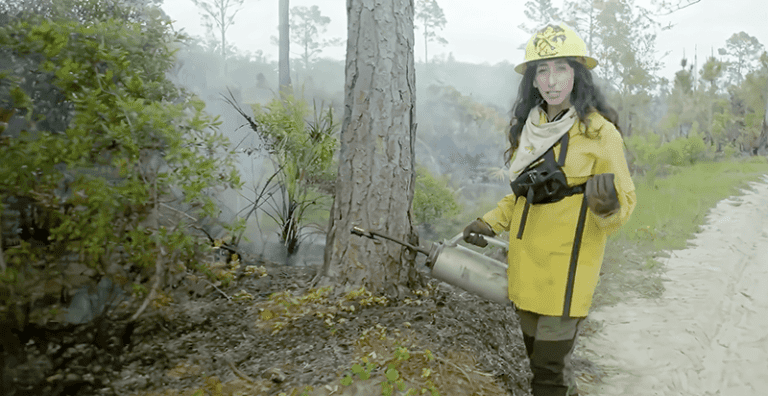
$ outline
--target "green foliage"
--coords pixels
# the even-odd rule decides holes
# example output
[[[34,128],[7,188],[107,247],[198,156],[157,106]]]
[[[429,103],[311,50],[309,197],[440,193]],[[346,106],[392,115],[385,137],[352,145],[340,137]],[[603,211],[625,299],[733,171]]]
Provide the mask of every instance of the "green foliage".
[[[660,296],[664,290],[664,282],[659,278],[663,273],[664,251],[686,248],[687,243],[706,221],[706,215],[720,200],[739,193],[738,188],[747,187],[747,181],[756,181],[768,172],[768,162],[764,157],[757,156],[744,160],[730,160],[719,162],[699,162],[694,165],[677,168],[673,174],[662,176],[650,171],[643,177],[638,175],[634,176],[638,204],[628,222],[616,233],[609,236],[602,268],[607,276],[602,277],[595,294],[593,308],[624,300],[626,296],[626,284],[633,284],[633,293],[652,298]]]
[[[447,44],[447,40],[437,34],[436,30],[442,30],[447,22],[443,11],[436,0],[418,0],[415,5],[414,26],[420,25],[423,32],[423,36],[425,41],[425,63],[429,62],[427,49],[429,42],[437,42],[444,45]]]
[[[714,93],[718,91],[718,83],[724,73],[727,64],[712,56],[709,56],[699,72],[702,80],[709,83],[710,85],[709,89],[710,93]]]
[[[341,44],[340,39],[329,39],[320,40],[319,35],[326,32],[327,27],[331,20],[328,16],[323,16],[317,4],[310,7],[300,6],[292,7],[290,11],[290,31],[291,41],[296,44],[301,50],[301,59],[305,70],[309,69],[314,58],[326,47]]]
[[[528,20],[533,22],[534,24],[527,27],[525,23],[517,26],[522,30],[532,35],[544,26],[548,24],[553,23],[558,19],[561,12],[558,8],[553,5],[551,0],[527,0],[524,5],[524,13]]]
[[[417,167],[416,184],[413,201],[413,208],[415,219],[417,224],[432,224],[440,218],[456,216],[460,210],[459,206],[456,201],[455,193],[448,186],[447,177],[436,178],[424,167]]]
[[[226,42],[226,32],[234,23],[234,17],[242,8],[244,0],[212,0],[208,1],[202,0],[192,0],[193,3],[202,10],[203,24],[209,33],[216,35],[217,32],[220,36],[217,46],[222,58],[226,58],[231,51]]]
[[[709,156],[709,151],[703,140],[698,130],[698,123],[694,122],[688,136],[681,138],[662,144],[660,142],[660,136],[651,133],[645,134],[632,135],[626,139],[626,143],[629,150],[634,156],[633,168],[637,171],[649,171],[656,168],[659,165],[672,165],[676,166],[689,165],[708,158]]]
[[[634,1],[623,1],[621,2],[604,2],[592,20],[587,20],[584,24],[591,23],[593,26],[582,26],[580,32],[592,34],[592,39],[585,37],[592,45],[591,54],[597,57],[603,67],[597,72],[612,88],[620,94],[623,100],[631,100],[632,97],[652,88],[656,79],[654,75],[662,66],[655,53],[655,45],[656,35],[652,32],[661,24],[645,16],[653,12]],[[631,110],[624,104],[624,112],[627,113]],[[626,119],[626,114],[620,114]],[[581,4],[582,10],[585,4]]]
[[[362,360],[365,366],[358,363],[353,364],[350,370],[346,372],[340,382],[344,386],[349,386],[355,381],[354,376],[363,381],[370,379],[373,372],[378,371],[383,373],[380,384],[382,396],[392,396],[396,390],[402,392],[407,391],[406,395],[424,394],[429,391],[432,396],[440,396],[436,386],[429,378],[433,371],[430,363],[436,360],[430,350],[414,353],[423,357],[423,365],[415,370],[411,366],[419,366],[419,362],[414,361],[407,347],[396,344],[390,359],[385,360],[386,366],[380,366],[372,362],[365,356]],[[410,388],[406,391],[406,382],[405,373],[414,371],[421,374],[418,379],[424,385],[420,388]],[[366,331],[361,339],[366,338]],[[382,331],[382,336],[386,338]]]
[[[660,147],[658,155],[658,161],[662,164],[679,166],[692,164],[704,158],[707,149],[701,137],[693,128],[689,133],[689,137],[680,138],[665,144]]]
[[[716,142],[720,144],[726,144],[729,140],[730,131],[732,127],[733,123],[733,118],[730,112],[723,111],[714,114],[712,126],[712,134]]]
[[[334,155],[338,146],[338,141],[335,135],[337,125],[334,120],[331,106],[325,111],[314,108],[314,120],[310,122],[306,121],[310,111],[306,101],[287,95],[280,98],[276,98],[264,106],[253,104],[254,118],[249,120],[254,131],[263,141],[279,177],[277,187],[281,194],[279,198],[274,197],[268,204],[273,211],[266,213],[280,226],[280,238],[287,245],[289,254],[293,254],[298,248],[305,218],[312,214],[312,209],[329,207],[328,197],[319,191],[317,185],[335,178]]]
[[[763,45],[754,37],[742,31],[743,32],[735,33],[726,41],[726,48],[719,49],[719,54],[729,56],[734,60],[728,64],[728,71],[731,77],[731,81],[737,84],[741,83],[744,76],[754,67],[763,51]]]
[[[363,287],[349,292],[334,301],[329,298],[334,287],[329,286],[316,289],[310,289],[298,297],[288,291],[270,294],[269,300],[255,305],[260,312],[260,321],[258,327],[266,329],[272,328],[272,335],[277,333],[295,321],[308,315],[313,315],[323,320],[332,335],[337,332],[336,326],[345,323],[349,316],[366,308],[373,305],[387,306],[390,301],[384,296],[375,296]]]
[[[723,147],[723,154],[724,158],[729,159],[730,159],[734,158],[739,151],[734,145],[730,144],[729,144]]]
[[[633,162],[631,165],[636,169],[640,169],[647,170],[653,165],[657,163],[658,149],[660,145],[660,136],[652,133],[647,133],[643,134],[635,134],[625,139],[625,144],[627,145],[628,151],[632,154]]]
[[[256,133],[264,140],[266,147],[278,167],[284,169],[289,189],[293,195],[302,184],[334,171],[331,166],[338,144],[335,134],[338,125],[334,121],[332,109],[329,107],[327,111],[320,109],[321,113],[315,107],[315,117],[313,122],[306,122],[310,110],[306,102],[291,95],[276,98],[263,106],[256,104],[252,106],[257,127]]]
[[[685,94],[691,93],[693,86],[693,80],[692,71],[684,69],[676,72],[674,82],[674,89],[677,89],[681,91]]]
[[[0,144],[0,191],[3,196],[33,197],[36,207],[53,217],[47,248],[27,245],[5,251],[16,281],[1,285],[5,289],[3,305],[42,301],[43,297],[58,296],[62,288],[70,290],[92,283],[96,274],[109,274],[119,286],[130,282],[127,271],[134,268],[148,275],[154,272],[143,269],[170,267],[167,282],[173,282],[199,252],[201,241],[190,236],[184,221],[164,221],[159,210],[173,189],[182,193],[186,205],[197,209],[196,216],[214,216],[215,205],[205,194],[215,187],[239,187],[239,178],[230,157],[221,158],[211,154],[228,150],[228,139],[210,131],[218,124],[203,112],[201,105],[180,94],[164,75],[174,60],[169,45],[183,37],[171,32],[168,22],[153,16],[140,25],[110,18],[84,24],[35,18],[0,28],[0,40],[6,61],[25,66],[8,70],[0,82],[0,109],[14,109],[31,122],[28,131]],[[57,258],[77,252],[84,261],[63,266]],[[132,287],[142,297],[147,289],[141,280]],[[45,117],[53,113],[63,115],[55,124]],[[42,82],[37,85],[28,84],[30,75]],[[48,91],[55,101],[40,93],[40,86]],[[150,295],[166,283],[155,283]],[[47,320],[39,314],[31,320]]]
[[[690,238],[700,224],[704,224],[706,211],[720,200],[738,192],[737,188],[745,185],[747,181],[754,180],[768,172],[768,166],[765,162],[761,163],[746,162],[731,160],[726,162],[699,162],[693,165],[679,168],[676,173],[663,177],[648,174],[645,179],[635,177],[636,194],[638,203],[629,221],[615,234],[611,237],[631,241],[652,240],[654,250],[685,248],[685,240]]]
[[[464,94],[455,87],[448,85],[433,85],[426,87],[426,98],[421,109],[432,117],[428,121],[420,121],[417,144],[426,151],[430,161],[440,166],[440,173],[451,174],[454,181],[473,179],[485,180],[487,175],[483,168],[499,164],[494,160],[500,160],[506,147],[502,144],[506,139],[504,132],[509,123],[509,119],[503,115],[503,111],[495,106],[480,103],[476,97]],[[473,142],[469,146],[462,142]],[[469,147],[472,152],[467,152]]]
[[[37,16],[52,20],[69,20],[81,23],[86,23],[97,20],[105,21],[111,18],[118,19],[133,23],[141,23],[149,19],[155,19],[161,16],[162,10],[156,6],[159,2],[155,0],[29,0],[5,0],[0,3],[0,8],[4,13],[8,13],[12,20],[19,20]]]
[[[353,364],[351,368],[351,374],[347,373],[341,381],[341,385],[347,386],[351,385],[354,381],[352,375],[356,375],[360,380],[367,380],[371,377],[371,373],[377,366],[366,359],[364,367],[358,363]]]

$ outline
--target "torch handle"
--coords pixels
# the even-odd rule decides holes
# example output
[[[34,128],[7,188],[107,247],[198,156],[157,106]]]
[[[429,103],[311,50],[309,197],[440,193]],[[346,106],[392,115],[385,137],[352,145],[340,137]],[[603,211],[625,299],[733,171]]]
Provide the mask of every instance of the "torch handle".
[[[508,243],[500,239],[483,235],[481,236],[489,243],[508,250]],[[458,234],[448,242],[448,245],[454,246],[461,240],[463,240],[463,232]]]

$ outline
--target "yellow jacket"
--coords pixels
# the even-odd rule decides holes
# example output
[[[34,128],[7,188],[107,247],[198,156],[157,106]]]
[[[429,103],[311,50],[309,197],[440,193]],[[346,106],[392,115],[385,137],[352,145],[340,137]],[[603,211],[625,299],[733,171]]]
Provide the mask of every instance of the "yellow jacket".
[[[612,172],[615,176],[614,182],[621,207],[619,212],[606,218],[600,218],[588,209],[573,281],[571,296],[566,296],[572,250],[580,211],[584,194],[577,194],[549,204],[534,204],[530,206],[522,239],[516,239],[526,198],[509,194],[500,201],[495,208],[482,217],[498,235],[502,230],[511,232],[508,259],[509,298],[520,309],[551,316],[563,316],[566,301],[571,300],[568,317],[583,317],[587,316],[598,280],[604,254],[607,235],[615,231],[628,220],[636,204],[635,188],[628,169],[623,150],[623,139],[613,124],[595,111],[587,117],[589,121],[589,137],[582,132],[584,126],[578,119],[569,131],[569,144],[564,169],[569,186],[584,184],[593,175]],[[556,145],[554,153],[558,159],[560,146]],[[542,114],[541,123],[547,122],[546,115]],[[595,138],[594,132],[599,132],[599,137]]]

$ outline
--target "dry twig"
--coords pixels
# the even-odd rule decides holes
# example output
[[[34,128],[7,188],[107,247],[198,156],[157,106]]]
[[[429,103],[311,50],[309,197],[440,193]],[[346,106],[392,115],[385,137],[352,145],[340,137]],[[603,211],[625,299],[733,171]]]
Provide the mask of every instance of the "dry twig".
[[[231,301],[231,298],[214,284],[207,280],[208,279],[202,279],[201,277],[201,279],[213,287],[220,293],[230,301]]]
[[[251,378],[247,375],[238,369],[229,359],[225,357],[225,359],[230,368],[234,373],[236,375],[240,378],[251,384],[255,384],[257,382]]]

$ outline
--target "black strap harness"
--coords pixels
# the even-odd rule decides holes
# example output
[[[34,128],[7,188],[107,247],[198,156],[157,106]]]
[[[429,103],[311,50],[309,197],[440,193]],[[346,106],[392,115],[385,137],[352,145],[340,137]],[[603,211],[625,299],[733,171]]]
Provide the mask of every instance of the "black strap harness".
[[[567,131],[559,141],[561,147],[558,160],[555,162],[554,151],[554,145],[547,150],[543,155],[526,167],[523,171],[510,185],[517,198],[525,195],[526,201],[516,239],[522,239],[528,213],[531,204],[546,204],[560,201],[566,197],[585,192],[586,183],[572,187],[568,187],[565,173],[561,170],[565,163],[570,135]],[[581,206],[571,255],[564,302],[563,317],[568,317],[570,313],[570,308],[574,286],[576,267],[586,218],[587,206],[586,197],[583,197]]]
[[[547,150],[541,157],[526,167],[523,171],[510,185],[517,198],[525,195],[526,201],[517,238],[522,239],[530,204],[544,204],[557,202],[569,196],[585,192],[585,184],[572,187],[568,186],[565,174],[562,169],[565,163],[570,135],[566,132],[559,141],[561,148],[558,161],[554,160],[554,145]]]

